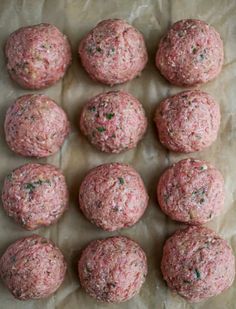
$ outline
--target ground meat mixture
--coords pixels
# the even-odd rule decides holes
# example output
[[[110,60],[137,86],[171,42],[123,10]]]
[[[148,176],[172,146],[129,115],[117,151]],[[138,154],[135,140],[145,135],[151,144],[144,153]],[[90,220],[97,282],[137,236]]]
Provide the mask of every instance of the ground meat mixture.
[[[164,146],[173,151],[178,152],[189,153],[201,150],[211,145],[216,139],[220,124],[220,110],[219,106],[209,94],[198,90],[188,90],[167,98],[162,101],[157,108],[154,121],[156,125],[160,141]]]
[[[235,275],[235,258],[232,250],[225,240],[220,237],[213,231],[207,228],[199,226],[190,227],[183,230],[179,230],[168,239],[164,245],[163,254],[161,265],[163,276],[169,287],[190,302],[198,302],[219,294],[232,285]]]
[[[21,87],[29,89],[40,89],[51,86],[63,77],[71,61],[71,49],[67,37],[60,32],[56,27],[50,24],[42,23],[42,24],[24,27],[17,30],[10,35],[6,43],[5,50],[7,61],[7,67],[11,78],[17,82]]]
[[[64,279],[67,267],[65,260],[61,252],[52,242],[47,239],[37,235],[33,235],[18,240],[8,247],[0,260],[0,276],[3,281],[15,298],[22,300],[27,300],[45,298],[54,293],[61,285]]]
[[[117,236],[99,240],[92,241],[85,249],[82,254],[78,264],[78,267],[80,282],[82,286],[88,294],[96,299],[96,300],[111,303],[118,303],[126,301],[138,294],[145,280],[147,273],[147,261],[145,253],[139,245],[127,237],[121,236]]]
[[[61,171],[52,165],[46,164],[29,163],[18,168],[11,172],[5,179],[3,187],[2,198],[3,207],[7,214],[24,227],[29,230],[34,230],[44,226],[48,226],[55,223],[63,214],[68,207],[69,194],[68,191],[64,176]]]
[[[202,160],[188,159],[184,159],[175,164],[167,169],[161,176],[158,183],[157,190],[158,201],[160,206],[164,213],[168,215],[171,219],[191,224],[201,224],[209,221],[222,212],[224,205],[224,180],[222,175],[217,169],[207,162]]]
[[[79,200],[80,208],[86,217],[93,223],[104,230],[111,231],[117,230],[121,228],[132,226],[141,218],[148,204],[148,196],[143,182],[140,176],[131,166],[120,163],[107,163],[99,166],[91,170],[84,179],[81,185],[79,193]]]
[[[147,128],[147,119],[143,108],[140,102],[130,94],[124,91],[111,91],[109,92],[99,94],[91,99],[85,104],[80,117],[80,126],[81,130],[91,143],[96,146],[99,150],[110,153],[118,153],[136,147],[137,143],[142,139]]]
[[[146,64],[148,59],[148,57],[143,35],[136,29],[123,20],[117,19],[110,19],[101,22],[84,37],[80,43],[79,48],[79,54],[83,65],[85,69],[92,78],[102,83],[110,85],[119,84],[131,80],[137,76],[140,75]]]
[[[68,134],[70,129],[69,122],[65,113],[52,99],[44,95],[35,95],[32,94],[28,95],[24,95],[20,97],[9,107],[7,111],[4,125],[6,141],[10,148],[19,155],[33,157],[46,157],[54,154],[59,150]]]
[[[186,19],[177,22],[171,27],[165,36],[161,40],[156,55],[156,66],[164,77],[171,83],[178,86],[193,86],[199,84],[205,83],[215,78],[221,71],[224,59],[223,43],[218,32],[214,28],[203,21],[192,19]]]

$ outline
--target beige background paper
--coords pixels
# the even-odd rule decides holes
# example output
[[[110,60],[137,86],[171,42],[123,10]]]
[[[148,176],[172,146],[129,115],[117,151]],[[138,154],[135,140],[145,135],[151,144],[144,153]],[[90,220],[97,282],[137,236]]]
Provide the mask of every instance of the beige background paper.
[[[35,232],[51,239],[61,248],[68,262],[68,271],[65,282],[55,295],[45,300],[24,302],[16,301],[0,282],[0,309],[76,309],[99,309],[104,308],[115,309],[191,309],[231,309],[236,308],[236,279],[233,286],[223,294],[202,303],[191,305],[167,289],[160,272],[160,262],[164,240],[181,225],[169,220],[160,210],[157,205],[155,194],[157,180],[161,172],[170,164],[191,155],[178,155],[165,150],[158,141],[152,119],[155,108],[162,98],[181,91],[181,89],[170,85],[160,76],[154,65],[154,56],[159,39],[173,22],[185,18],[199,18],[211,24],[219,31],[224,42],[225,52],[224,66],[219,78],[200,88],[213,95],[220,105],[222,114],[221,127],[217,141],[209,148],[199,153],[192,154],[193,157],[207,159],[218,167],[225,176],[226,197],[224,213],[208,225],[227,239],[236,254],[236,107],[236,0],[230,0],[74,0],[0,0],[0,7],[0,134],[0,185],[8,172],[26,162],[38,161],[19,157],[9,150],[4,140],[3,124],[6,108],[20,95],[33,92],[21,89],[9,79],[6,69],[3,48],[7,36],[19,27],[44,22],[49,22],[54,24],[69,37],[73,48],[73,63],[63,81],[48,89],[41,91],[56,100],[66,111],[72,124],[72,132],[60,152],[54,156],[42,161],[54,164],[62,169],[66,176],[71,195],[69,210],[57,224],[49,228],[41,229]],[[77,125],[78,116],[83,104],[92,96],[110,88],[92,81],[83,70],[77,56],[77,47],[82,36],[100,21],[109,18],[123,18],[144,33],[149,53],[149,62],[140,78],[113,88],[127,90],[139,98],[143,104],[149,119],[149,127],[146,136],[136,149],[117,155],[109,155],[96,151],[79,132]],[[93,239],[109,236],[115,234],[128,235],[142,245],[148,256],[149,274],[140,294],[128,302],[118,305],[98,304],[81,290],[77,276],[76,263],[81,249]],[[114,161],[131,163],[141,174],[148,189],[150,197],[149,207],[141,221],[133,227],[114,233],[103,232],[88,222],[79,211],[77,199],[79,185],[86,172],[96,165]],[[9,244],[19,238],[32,233],[23,230],[7,217],[0,206],[0,253],[1,255]]]

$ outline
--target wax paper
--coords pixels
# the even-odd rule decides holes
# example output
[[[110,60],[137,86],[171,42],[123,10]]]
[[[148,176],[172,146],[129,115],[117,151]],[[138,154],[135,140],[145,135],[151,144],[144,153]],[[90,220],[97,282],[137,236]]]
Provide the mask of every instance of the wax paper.
[[[34,232],[51,239],[60,247],[68,263],[68,270],[65,281],[57,292],[48,299],[24,302],[15,300],[1,282],[0,287],[0,309],[54,309],[104,309],[150,309],[205,309],[209,308],[220,309],[236,309],[236,279],[233,286],[222,294],[207,301],[196,304],[190,304],[168,289],[162,278],[160,267],[163,245],[166,238],[178,228],[184,226],[168,219],[159,209],[156,199],[156,186],[158,178],[167,166],[185,157],[193,157],[208,160],[221,170],[225,179],[226,200],[223,214],[207,224],[228,241],[236,255],[236,101],[236,0],[230,0],[72,0],[0,0],[0,94],[0,181],[1,187],[5,176],[13,169],[27,162],[48,162],[61,168],[65,174],[70,192],[70,206],[68,211],[58,223],[50,227],[40,229]],[[219,32],[224,42],[225,56],[223,70],[216,80],[200,87],[211,94],[220,104],[222,116],[221,126],[217,140],[212,146],[201,152],[187,155],[168,152],[158,141],[153,121],[154,111],[161,99],[183,90],[171,85],[162,78],[156,68],[154,62],[156,49],[160,38],[172,23],[183,18],[195,18],[204,20],[215,27]],[[149,120],[148,132],[137,148],[117,155],[110,155],[98,151],[80,134],[78,126],[78,116],[84,103],[91,97],[110,88],[91,80],[82,67],[78,59],[77,49],[80,39],[101,20],[110,18],[123,18],[144,33],[150,59],[141,76],[127,83],[111,88],[128,90],[142,102]],[[80,286],[77,273],[77,262],[82,249],[92,240],[120,234],[129,236],[139,243],[145,250],[148,258],[149,273],[139,295],[127,302],[117,305],[98,303],[86,294]],[[140,222],[130,228],[111,233],[102,231],[87,221],[79,211],[78,202],[78,191],[81,181],[89,169],[103,163],[115,161],[128,163],[134,166],[143,178],[150,196],[150,202],[148,208]],[[11,81],[7,73],[3,48],[8,35],[21,26],[36,24],[46,22],[54,24],[69,37],[73,50],[73,62],[64,79],[48,89],[40,91],[25,91]],[[43,93],[53,98],[67,113],[72,125],[72,132],[60,151],[55,155],[43,160],[19,157],[8,149],[4,137],[3,124],[6,110],[17,97],[26,93]],[[33,233],[25,231],[8,217],[0,206],[0,254],[16,239]]]

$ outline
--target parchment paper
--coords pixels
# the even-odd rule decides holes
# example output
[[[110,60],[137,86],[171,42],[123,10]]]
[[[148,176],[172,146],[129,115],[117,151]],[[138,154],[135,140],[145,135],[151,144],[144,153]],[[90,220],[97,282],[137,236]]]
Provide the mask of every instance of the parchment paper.
[[[236,0],[175,0],[171,1],[163,0],[44,0],[0,0],[0,40],[1,44],[0,57],[0,179],[1,183],[8,172],[26,162],[37,161],[20,157],[11,152],[4,141],[3,124],[6,109],[19,95],[33,92],[23,90],[10,80],[6,70],[3,46],[8,35],[19,27],[44,22],[53,23],[69,36],[73,49],[73,63],[63,81],[48,89],[39,92],[47,94],[57,101],[66,111],[72,124],[72,132],[59,153],[41,162],[48,162],[60,167],[65,173],[71,194],[70,209],[56,225],[35,232],[53,240],[62,250],[68,262],[68,272],[64,283],[55,295],[45,300],[24,302],[16,301],[0,282],[0,309],[32,309],[41,308],[50,309],[54,308],[63,309],[93,309],[110,308],[133,309],[142,308],[159,309],[163,308],[174,309],[206,308],[223,309],[236,308],[236,279],[233,286],[221,295],[204,302],[194,305],[189,304],[180,297],[174,294],[166,287],[160,272],[160,264],[163,243],[167,237],[181,225],[170,220],[162,213],[157,205],[155,191],[158,177],[168,165],[190,155],[180,155],[166,151],[158,141],[152,119],[154,111],[159,101],[167,96],[178,92],[182,89],[171,86],[160,76],[154,65],[154,56],[159,39],[173,22],[185,18],[199,18],[213,25],[220,33],[224,41],[225,53],[224,67],[219,77],[201,88],[214,96],[220,104],[222,115],[221,127],[217,141],[209,148],[199,153],[192,154],[193,157],[209,160],[221,170],[225,178],[226,197],[224,213],[218,218],[212,221],[209,226],[222,235],[236,251],[236,124]],[[138,97],[143,104],[149,119],[149,127],[146,136],[136,149],[117,155],[110,155],[99,152],[87,142],[78,130],[77,121],[82,105],[92,96],[110,88],[92,81],[84,71],[78,61],[77,46],[82,36],[100,21],[109,18],[124,18],[144,33],[149,53],[149,62],[141,77],[123,85],[114,87],[114,89],[125,89]],[[148,255],[149,274],[140,294],[128,302],[118,305],[108,305],[95,302],[80,287],[77,275],[77,262],[81,249],[92,240],[118,234],[128,235],[142,245]],[[141,221],[133,227],[114,233],[103,232],[87,221],[79,211],[77,199],[79,185],[86,172],[91,168],[100,164],[114,161],[131,163],[141,174],[148,189],[150,197],[149,207]],[[8,245],[17,239],[32,233],[25,231],[8,218],[0,206],[0,254],[2,254]]]

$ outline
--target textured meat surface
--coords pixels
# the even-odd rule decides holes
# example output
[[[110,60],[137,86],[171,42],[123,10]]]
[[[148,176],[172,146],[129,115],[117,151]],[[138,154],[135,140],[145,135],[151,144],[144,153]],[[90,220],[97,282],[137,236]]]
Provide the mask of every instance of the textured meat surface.
[[[92,98],[85,104],[80,117],[80,128],[83,133],[95,147],[102,151],[112,153],[116,153],[136,147],[137,143],[141,140],[147,128],[147,121],[143,107],[139,101],[129,93],[122,91],[109,91],[111,92],[102,93]]]
[[[57,152],[62,145],[66,137],[69,133],[69,122],[65,113],[52,99],[44,95],[35,95],[32,94],[28,95],[24,95],[20,97],[11,105],[7,111],[4,125],[6,142],[13,151],[23,156],[38,157],[47,157]]]
[[[163,254],[161,265],[163,276],[170,288],[186,299],[191,302],[198,302],[219,294],[223,291],[231,286],[234,280],[235,274],[235,259],[232,250],[224,239],[208,228],[195,226],[178,231],[169,238],[164,245]]]
[[[6,213],[25,228],[29,230],[33,230],[45,226],[51,225],[57,221],[68,207],[68,201],[69,199],[67,187],[64,176],[58,168],[48,164],[42,164],[28,163],[16,169],[5,178],[2,195],[2,202]]]
[[[198,224],[205,223],[221,213],[224,205],[224,179],[220,172],[214,167],[207,162],[202,160],[188,159],[184,159],[170,167],[163,173],[159,180],[157,190],[158,201],[163,212],[175,220],[192,224]]]
[[[7,248],[0,260],[0,274],[3,281],[15,298],[22,300],[36,299],[48,297],[57,290],[63,281],[65,276],[67,266],[64,258],[60,250],[50,241],[38,235],[34,235],[18,240]]]
[[[121,236],[117,236],[99,240],[92,241],[84,250],[79,261],[78,266],[80,281],[81,285],[89,295],[95,298],[99,301],[114,303],[117,303],[125,301],[131,298],[139,292],[147,274],[147,260],[144,252],[139,245],[127,237]]]
[[[148,204],[148,196],[143,182],[139,174],[129,165],[118,163],[110,163],[101,165],[91,170],[84,179],[81,185],[79,193],[79,201],[80,207],[85,216],[93,223],[104,230],[111,231],[134,225],[142,216]]]
[[[216,139],[220,124],[220,110],[219,106],[209,94],[198,90],[188,90],[190,91],[185,91],[164,99],[158,106],[156,112],[154,121],[155,121],[160,141],[164,146],[173,151],[187,153],[199,151],[211,145]]]
[[[218,32],[212,27],[203,21],[192,19],[186,19],[177,22],[172,26],[164,37],[160,41],[156,56],[156,66],[164,77],[170,82],[178,86],[193,86],[198,84],[205,83],[215,78],[220,72],[223,64],[224,58],[223,43]]]
[[[123,20],[115,19],[109,19],[101,22],[84,37],[80,43],[79,48],[79,54],[83,65],[85,69],[92,78],[105,84],[113,85],[123,83],[134,78],[139,75],[147,63],[148,57],[143,35],[136,29]]]
[[[7,59],[7,67],[11,78],[24,88],[31,89],[40,89],[51,86],[53,84],[63,77],[71,61],[71,49],[67,37],[64,35],[52,24],[42,24],[24,27],[17,30],[10,35],[6,43],[5,52]]]

